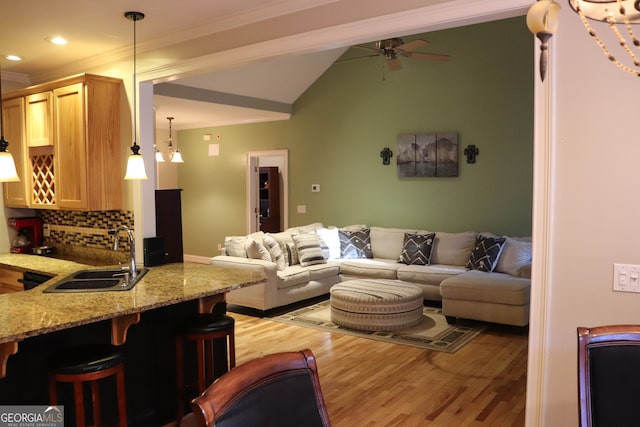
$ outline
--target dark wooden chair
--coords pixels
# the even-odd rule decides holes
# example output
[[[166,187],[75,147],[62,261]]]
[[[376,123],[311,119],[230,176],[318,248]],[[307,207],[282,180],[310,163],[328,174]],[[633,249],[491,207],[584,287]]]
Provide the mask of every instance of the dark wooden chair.
[[[640,412],[636,406],[640,395],[640,325],[613,325],[588,328],[578,327],[578,374],[580,421],[580,427],[605,426],[614,426],[619,427],[640,425]]]
[[[266,426],[293,427],[303,426],[308,427],[328,427],[330,424],[321,389],[314,354],[308,349],[297,352],[285,352],[268,355],[248,362],[239,366],[225,374],[208,387],[203,394],[193,400],[191,405],[199,427],[262,427]]]

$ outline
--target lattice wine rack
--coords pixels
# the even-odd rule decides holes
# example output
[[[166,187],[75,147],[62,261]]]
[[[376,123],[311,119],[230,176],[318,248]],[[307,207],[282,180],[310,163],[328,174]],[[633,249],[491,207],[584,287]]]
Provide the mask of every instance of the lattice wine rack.
[[[54,176],[53,154],[44,154],[31,156],[33,191],[33,204],[44,205],[55,205],[55,199]]]

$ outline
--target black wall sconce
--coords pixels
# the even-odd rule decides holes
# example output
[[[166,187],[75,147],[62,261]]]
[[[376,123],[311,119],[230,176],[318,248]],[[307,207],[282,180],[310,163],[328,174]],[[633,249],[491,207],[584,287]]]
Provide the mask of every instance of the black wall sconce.
[[[393,152],[387,147],[385,147],[380,153],[380,157],[383,159],[382,164],[385,165],[389,165],[390,163],[390,159],[393,155]]]
[[[464,150],[464,155],[467,157],[466,161],[471,164],[476,162],[476,157],[479,153],[479,149],[474,145],[468,145]]]

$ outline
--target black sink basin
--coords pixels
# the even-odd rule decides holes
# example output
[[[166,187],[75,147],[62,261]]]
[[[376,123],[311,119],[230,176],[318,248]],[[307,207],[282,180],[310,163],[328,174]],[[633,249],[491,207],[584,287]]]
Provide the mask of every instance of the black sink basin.
[[[71,278],[76,279],[108,279],[120,277],[123,277],[125,273],[120,269],[115,269],[103,270],[82,270],[75,273],[71,275]]]
[[[146,268],[138,270],[135,281],[128,281],[125,272],[119,269],[110,269],[82,270],[74,273],[60,280],[43,291],[48,293],[67,292],[72,292],[76,293],[83,292],[110,291],[123,291],[130,290],[145,275],[148,269]]]

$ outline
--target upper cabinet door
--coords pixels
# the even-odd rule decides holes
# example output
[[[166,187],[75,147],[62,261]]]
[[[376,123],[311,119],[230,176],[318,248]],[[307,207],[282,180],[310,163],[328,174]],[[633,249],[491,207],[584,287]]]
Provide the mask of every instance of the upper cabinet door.
[[[4,196],[5,206],[10,207],[28,207],[27,191],[29,180],[25,142],[25,105],[23,96],[3,101],[2,110],[5,136],[9,143],[8,151],[12,154],[20,181],[4,183]]]
[[[49,91],[26,96],[26,135],[28,147],[41,147],[54,145],[52,107],[52,93]]]
[[[56,144],[54,148],[54,157],[56,192],[56,201],[59,209],[77,209],[82,210],[87,208],[87,152],[85,136],[85,123],[83,110],[84,100],[82,83],[78,83],[53,90],[53,94]]]

